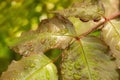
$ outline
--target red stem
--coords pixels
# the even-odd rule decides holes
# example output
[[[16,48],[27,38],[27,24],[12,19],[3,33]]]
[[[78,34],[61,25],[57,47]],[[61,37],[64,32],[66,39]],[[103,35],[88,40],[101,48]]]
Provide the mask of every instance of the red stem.
[[[78,38],[77,36],[77,40],[79,37],[79,39],[86,36],[97,29],[98,28],[102,25],[109,21],[118,17],[119,15],[120,17],[120,12],[119,12],[117,13],[116,13],[113,15],[107,18],[104,18],[104,20],[100,22],[92,28],[79,36]]]

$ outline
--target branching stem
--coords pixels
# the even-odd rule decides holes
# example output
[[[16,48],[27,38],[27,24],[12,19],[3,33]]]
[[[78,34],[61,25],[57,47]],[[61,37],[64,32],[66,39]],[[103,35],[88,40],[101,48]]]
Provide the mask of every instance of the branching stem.
[[[99,23],[89,30],[77,37],[78,38],[80,39],[86,36],[97,29],[102,25],[109,21],[118,17],[119,15],[120,17],[120,12],[116,13],[113,15],[109,17],[108,18],[104,17],[103,18]]]

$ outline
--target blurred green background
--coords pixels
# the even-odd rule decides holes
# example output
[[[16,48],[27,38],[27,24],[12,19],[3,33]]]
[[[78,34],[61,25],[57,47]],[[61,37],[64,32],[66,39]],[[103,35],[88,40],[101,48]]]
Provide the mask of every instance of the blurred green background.
[[[8,63],[9,65],[12,60],[17,60],[21,57],[10,49],[8,46],[9,46],[9,42],[14,39],[16,38],[14,37],[19,37],[22,32],[30,30],[35,30],[42,19],[49,18],[53,16],[53,14],[49,14],[48,15],[49,11],[58,10],[65,8],[67,8],[74,0],[0,0],[0,74],[5,70],[7,69]]]

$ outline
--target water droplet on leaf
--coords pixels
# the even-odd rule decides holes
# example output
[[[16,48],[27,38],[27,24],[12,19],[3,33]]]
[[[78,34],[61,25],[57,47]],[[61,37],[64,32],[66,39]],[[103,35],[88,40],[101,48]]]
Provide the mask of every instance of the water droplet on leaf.
[[[75,80],[80,80],[80,76],[77,74],[73,74]]]

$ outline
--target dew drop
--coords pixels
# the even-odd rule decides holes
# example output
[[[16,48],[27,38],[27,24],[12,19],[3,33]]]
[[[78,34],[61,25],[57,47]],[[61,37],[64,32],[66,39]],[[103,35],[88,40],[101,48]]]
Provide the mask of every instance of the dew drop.
[[[18,75],[19,73],[15,70],[13,71],[12,72],[13,75]]]
[[[17,63],[17,61],[13,60],[12,63]]]
[[[76,69],[80,69],[80,65],[77,61],[77,64],[76,62],[74,66],[75,68]]]
[[[29,67],[25,66],[24,69],[27,70],[28,68]]]
[[[34,50],[33,46],[31,49],[30,47],[30,51],[33,51]]]
[[[71,65],[67,67],[69,68],[68,69],[71,71],[73,68]]]
[[[67,74],[68,76],[72,76],[72,72],[68,72]]]
[[[116,50],[120,51],[120,46],[118,44],[115,46]]]
[[[117,68],[120,69],[120,66]]]
[[[35,63],[31,63],[30,66],[30,68],[33,68],[37,65]]]
[[[96,18],[92,21],[97,22],[101,20],[101,17],[97,17],[99,18]]]
[[[62,69],[66,69],[66,66],[64,65],[61,66]]]
[[[25,55],[25,56],[29,54],[29,51],[25,51],[24,50],[23,55]]]
[[[77,74],[73,74],[74,79],[76,80],[80,80],[80,76]]]
[[[88,22],[90,20],[80,18],[81,21],[84,22]]]
[[[62,66],[64,68],[68,67],[67,66],[67,63],[63,63]]]

